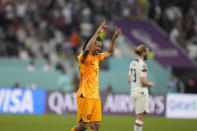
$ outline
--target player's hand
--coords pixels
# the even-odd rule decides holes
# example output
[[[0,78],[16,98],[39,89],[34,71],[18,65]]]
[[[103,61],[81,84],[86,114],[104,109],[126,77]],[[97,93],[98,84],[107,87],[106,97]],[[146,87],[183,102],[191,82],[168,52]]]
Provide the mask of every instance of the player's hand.
[[[149,82],[150,87],[154,87],[156,85],[152,82]]]
[[[120,28],[116,26],[114,33],[114,38],[117,38],[122,32],[122,28]]]
[[[99,26],[99,27],[97,31],[98,34],[102,33],[102,31],[103,33],[105,29],[109,27],[108,26],[105,21]]]

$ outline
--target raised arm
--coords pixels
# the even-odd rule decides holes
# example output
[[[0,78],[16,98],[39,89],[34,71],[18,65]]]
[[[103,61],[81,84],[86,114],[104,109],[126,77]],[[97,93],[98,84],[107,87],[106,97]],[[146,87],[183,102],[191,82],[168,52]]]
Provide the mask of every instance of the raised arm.
[[[107,27],[105,20],[99,27],[92,37],[91,38],[88,43],[86,47],[82,53],[82,57],[83,56],[81,60],[82,63],[84,63],[88,55],[92,49],[95,45],[96,40],[99,34],[104,31],[104,28],[105,30],[108,26]]]
[[[121,30],[123,29],[116,27],[113,35],[112,41],[108,49],[104,54],[104,58],[107,58],[112,56],[116,45],[116,41],[119,35],[120,33],[121,35]]]

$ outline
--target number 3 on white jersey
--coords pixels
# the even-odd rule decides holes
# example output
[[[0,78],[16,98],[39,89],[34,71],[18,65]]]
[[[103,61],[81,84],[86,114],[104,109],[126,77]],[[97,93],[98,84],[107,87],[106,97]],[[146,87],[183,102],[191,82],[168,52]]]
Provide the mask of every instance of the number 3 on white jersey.
[[[131,70],[133,78],[132,77],[133,82],[136,82],[136,69],[135,68],[131,68]]]

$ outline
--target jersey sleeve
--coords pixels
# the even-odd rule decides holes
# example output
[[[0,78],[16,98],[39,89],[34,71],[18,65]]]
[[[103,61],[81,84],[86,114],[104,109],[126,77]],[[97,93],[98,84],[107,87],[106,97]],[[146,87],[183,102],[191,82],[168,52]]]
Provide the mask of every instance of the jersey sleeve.
[[[139,65],[141,66],[139,67],[140,69],[139,76],[142,77],[147,77],[147,65],[144,63]]]
[[[100,62],[103,61],[104,57],[104,53],[100,53],[99,56],[99,60]]]
[[[80,53],[77,58],[78,59],[78,63],[80,63],[82,58],[82,53]]]

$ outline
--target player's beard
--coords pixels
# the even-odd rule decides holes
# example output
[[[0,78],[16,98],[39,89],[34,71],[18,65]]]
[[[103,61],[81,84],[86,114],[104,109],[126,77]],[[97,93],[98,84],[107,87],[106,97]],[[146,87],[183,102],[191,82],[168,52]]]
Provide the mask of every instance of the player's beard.
[[[103,50],[98,50],[100,49],[96,50],[96,54],[102,53],[100,52]]]
[[[97,50],[93,51],[94,56],[95,55],[98,55],[100,52]]]
[[[147,60],[148,58],[148,56],[146,54],[144,57],[144,60]]]

